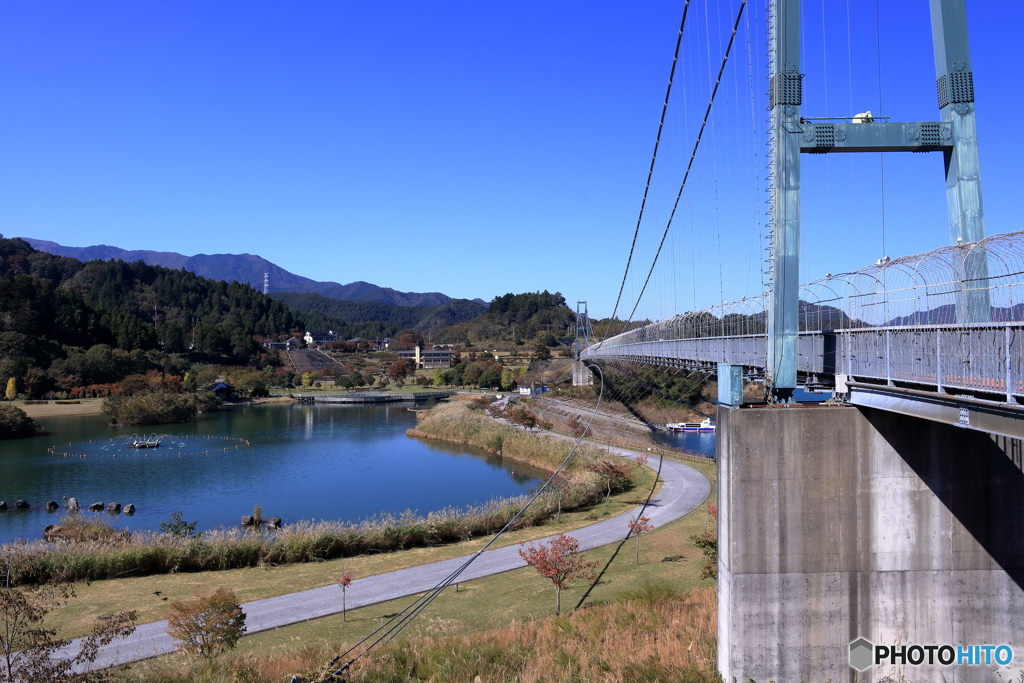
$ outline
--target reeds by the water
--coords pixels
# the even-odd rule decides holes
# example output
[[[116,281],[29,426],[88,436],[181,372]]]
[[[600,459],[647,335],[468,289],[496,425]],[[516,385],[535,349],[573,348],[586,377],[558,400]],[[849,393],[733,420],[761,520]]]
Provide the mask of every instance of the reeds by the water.
[[[17,556],[14,566],[16,583],[40,583],[55,579],[93,580],[172,572],[217,570],[315,561],[460,541],[498,531],[524,506],[528,496],[494,499],[482,505],[464,509],[449,508],[422,516],[408,512],[399,516],[384,514],[356,523],[329,521],[295,523],[276,531],[223,529],[206,532],[199,538],[183,538],[152,532],[122,534],[101,523],[90,522],[87,527],[70,518],[61,523],[76,532],[61,540],[6,547],[6,553]],[[571,476],[561,502],[562,509],[578,508],[601,500],[603,481],[595,473],[581,472]],[[545,493],[516,523],[516,528],[531,526],[554,514],[558,507],[557,492]]]

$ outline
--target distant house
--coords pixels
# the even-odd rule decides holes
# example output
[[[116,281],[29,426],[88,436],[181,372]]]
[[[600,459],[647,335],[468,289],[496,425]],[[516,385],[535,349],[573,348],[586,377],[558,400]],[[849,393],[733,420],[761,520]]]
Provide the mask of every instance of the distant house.
[[[446,368],[451,367],[453,353],[451,349],[440,349],[436,348],[427,350],[423,350],[417,345],[414,350],[410,351],[403,350],[398,352],[400,358],[414,360],[417,369]]]
[[[320,346],[333,341],[337,341],[337,333],[333,331],[326,331],[308,330],[303,338],[308,346]]]
[[[225,401],[233,399],[235,392],[233,387],[227,382],[223,380],[216,380],[203,385],[202,390],[211,391],[216,394],[218,398]]]
[[[390,337],[374,339],[368,339],[360,337],[356,337],[346,341],[349,343],[354,344],[358,347],[362,346],[364,348],[374,351],[384,350],[390,347],[393,340]]]
[[[518,386],[519,393],[523,395],[529,395],[545,393],[549,391],[548,387],[542,383],[533,382],[528,384],[522,384]]]
[[[285,350],[297,347],[299,343],[297,339],[292,337],[285,341],[278,341],[270,339],[264,340],[263,347],[268,349]]]

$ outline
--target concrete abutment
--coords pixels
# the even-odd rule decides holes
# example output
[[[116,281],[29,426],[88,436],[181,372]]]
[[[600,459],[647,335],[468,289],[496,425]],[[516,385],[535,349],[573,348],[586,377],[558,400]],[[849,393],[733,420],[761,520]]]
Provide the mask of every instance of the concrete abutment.
[[[1009,666],[902,666],[907,681],[985,681],[1014,679],[1024,668],[1024,477],[1020,464],[1021,442],[869,408],[815,406],[720,409],[718,414],[719,544],[719,667],[726,681],[805,683],[876,680],[899,673],[899,667],[874,666],[859,674],[849,664],[849,644],[861,636],[876,645],[1011,645],[1015,654]]]

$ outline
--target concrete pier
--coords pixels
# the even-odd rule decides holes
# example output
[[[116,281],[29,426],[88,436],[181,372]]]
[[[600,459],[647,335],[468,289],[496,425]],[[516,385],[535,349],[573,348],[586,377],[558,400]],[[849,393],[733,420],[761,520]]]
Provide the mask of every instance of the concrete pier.
[[[1024,668],[1024,478],[1020,441],[871,409],[820,406],[723,409],[718,411],[719,547],[718,665],[726,681],[794,683],[873,681],[902,674],[908,681],[986,681],[1014,679]],[[876,645],[1010,645],[1014,657],[1008,666],[955,664],[878,665],[859,672],[849,665],[850,643],[861,637]]]
[[[593,384],[593,375],[586,365],[586,361],[574,360],[572,363],[572,382],[573,386],[589,386]]]

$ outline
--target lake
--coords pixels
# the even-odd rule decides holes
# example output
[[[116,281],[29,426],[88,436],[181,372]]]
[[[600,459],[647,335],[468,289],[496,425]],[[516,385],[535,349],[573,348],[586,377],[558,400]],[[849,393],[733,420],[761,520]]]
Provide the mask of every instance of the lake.
[[[154,530],[174,512],[182,509],[185,521],[198,521],[200,530],[235,525],[259,503],[265,517],[278,516],[286,522],[323,519],[357,521],[381,512],[398,513],[411,509],[421,514],[451,506],[463,507],[526,492],[542,480],[544,472],[461,446],[409,439],[404,432],[416,424],[415,414],[403,405],[376,406],[284,405],[238,406],[200,417],[197,422],[141,428],[108,427],[105,416],[39,418],[45,433],[31,438],[0,441],[0,498],[12,509],[16,499],[27,500],[33,509],[0,511],[0,543],[41,537],[42,528],[65,515],[64,509],[49,514],[43,506],[50,498],[62,504],[62,496],[76,497],[83,508],[94,502],[134,504],[137,510],[133,516],[84,512],[126,528]],[[124,437],[143,430],[167,435],[158,449],[126,449]]]

